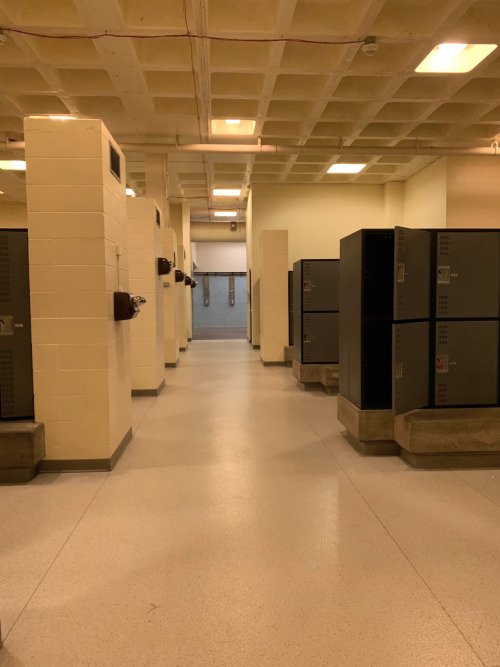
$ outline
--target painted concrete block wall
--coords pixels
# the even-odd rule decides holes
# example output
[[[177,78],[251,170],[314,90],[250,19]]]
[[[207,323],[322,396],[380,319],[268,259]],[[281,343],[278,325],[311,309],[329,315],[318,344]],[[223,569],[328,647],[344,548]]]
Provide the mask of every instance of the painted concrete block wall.
[[[244,242],[246,239],[246,226],[244,222],[236,222],[236,231],[231,231],[229,222],[220,222],[210,221],[211,222],[191,221],[191,240],[195,242]]]
[[[265,230],[261,233],[260,240],[261,273],[260,280],[260,353],[262,361],[266,363],[284,362],[284,349],[288,344],[288,230]]]
[[[100,120],[79,120],[63,121],[27,118],[25,122],[27,198],[35,406],[35,419],[45,423],[47,459],[109,459],[129,433],[131,425],[129,322],[115,322],[113,318],[113,291],[128,290],[128,267],[125,180],[120,183],[109,170],[109,142],[118,147]],[[120,154],[122,173],[126,173],[124,157]]]
[[[141,307],[141,313],[130,322],[131,350],[131,369],[132,391],[155,391],[164,381],[164,327],[163,304],[163,282],[157,271],[157,259],[162,256],[161,233],[156,223],[156,202],[152,198],[140,197],[128,197],[127,202],[130,289],[132,293],[145,297],[147,301]]]
[[[187,307],[187,299],[186,292],[191,287],[186,287],[184,282],[177,283],[177,301],[178,323],[179,349],[182,350],[186,350],[188,343],[188,330]],[[184,256],[185,247],[179,243],[177,246],[177,268],[185,272],[186,260]]]
[[[404,213],[403,222],[404,226],[413,228],[446,227],[447,205],[446,200],[447,158],[441,158],[407,180],[404,184]]]
[[[212,242],[200,242],[192,245],[196,250],[196,257],[197,271],[204,272],[246,272],[246,243]]]
[[[164,348],[165,364],[171,366],[177,364],[179,357],[178,311],[178,306],[177,285],[175,282],[175,267],[170,274],[163,276],[162,286],[163,292],[164,328]],[[163,254],[169,261],[174,261],[174,254],[177,259],[177,240],[175,232],[171,227],[161,229]]]
[[[486,156],[449,157],[446,161],[447,166],[446,181],[446,226],[452,228],[466,228],[470,227],[485,228],[500,228],[500,156]]]
[[[186,255],[184,271],[191,277],[193,273],[192,264],[192,257],[190,225],[190,209],[189,205],[183,204],[182,209],[183,239],[183,243]],[[191,341],[193,334],[192,300],[192,289],[189,285],[186,289],[186,317],[187,339]]]

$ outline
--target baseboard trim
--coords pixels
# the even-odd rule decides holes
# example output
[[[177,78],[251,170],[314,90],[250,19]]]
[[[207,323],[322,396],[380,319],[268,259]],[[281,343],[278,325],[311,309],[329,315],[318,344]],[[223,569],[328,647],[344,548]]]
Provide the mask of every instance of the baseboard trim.
[[[261,359],[261,361],[262,365],[266,367],[269,366],[286,366],[288,362],[284,361],[265,361]]]
[[[408,452],[400,447],[400,455],[403,460],[414,468],[431,470],[434,469],[471,469],[498,468],[500,465],[500,452],[496,451],[482,452],[445,452],[430,454],[421,454]]]
[[[112,470],[126,449],[132,438],[132,428],[130,428],[111,457],[106,459],[86,459],[64,460],[42,460],[37,464],[37,473],[72,472],[108,472]]]
[[[179,361],[178,358],[176,362],[165,362],[165,368],[176,368],[178,365]]]
[[[132,397],[156,397],[161,393],[165,386],[165,381],[164,379],[156,389],[134,389],[130,392]]]
[[[187,347],[181,347],[178,349],[182,352],[185,352],[187,349]]]
[[[192,342],[192,338],[188,338],[187,340],[188,342]]]
[[[258,350],[256,349],[260,349],[260,345],[252,345],[253,349]]]

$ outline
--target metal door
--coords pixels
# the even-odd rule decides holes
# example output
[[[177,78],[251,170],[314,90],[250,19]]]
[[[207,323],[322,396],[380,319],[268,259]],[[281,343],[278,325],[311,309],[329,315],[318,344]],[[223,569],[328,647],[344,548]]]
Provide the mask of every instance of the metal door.
[[[34,416],[30,305],[29,287],[28,234],[23,230],[0,230],[0,419],[29,418]]]
[[[430,311],[430,233],[426,231],[395,227],[394,257],[394,321],[428,319]]]
[[[417,322],[397,323],[393,325],[393,369],[392,400],[393,410],[396,415],[427,406],[429,402],[429,321],[424,321]]]
[[[302,264],[303,292],[303,303],[302,307],[304,312],[330,312],[339,310],[339,288],[338,284],[339,276],[339,260],[303,260]]]
[[[499,316],[499,274],[500,252],[500,234],[496,232],[450,232],[437,233],[436,315],[437,318],[486,318]]]
[[[339,358],[338,354],[339,350],[339,313],[303,313],[303,340],[302,344],[303,350],[303,356],[302,363],[338,363]]]
[[[435,405],[489,405],[496,404],[498,400],[498,321],[452,321],[450,322],[437,322],[436,328],[435,389]]]

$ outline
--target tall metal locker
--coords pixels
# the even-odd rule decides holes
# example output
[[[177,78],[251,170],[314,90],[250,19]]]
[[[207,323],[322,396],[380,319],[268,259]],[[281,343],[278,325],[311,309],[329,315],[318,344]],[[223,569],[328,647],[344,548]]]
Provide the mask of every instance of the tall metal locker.
[[[340,243],[340,313],[339,351],[340,367],[340,393],[361,409],[390,409],[392,402],[392,346],[394,255],[394,232],[390,230],[361,230],[342,239]]]
[[[289,340],[289,345],[293,346],[294,342],[293,341],[293,271],[288,271],[288,318]]]
[[[30,308],[28,250],[28,236],[26,230],[0,230],[0,419],[32,418],[34,414]]]
[[[294,263],[293,278],[293,321],[294,359],[300,363],[338,363],[339,284],[339,260],[317,259],[319,260],[301,260]]]

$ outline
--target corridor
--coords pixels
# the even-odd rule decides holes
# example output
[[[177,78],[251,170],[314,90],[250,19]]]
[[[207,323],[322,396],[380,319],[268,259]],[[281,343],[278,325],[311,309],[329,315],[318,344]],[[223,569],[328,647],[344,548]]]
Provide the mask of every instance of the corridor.
[[[414,471],[397,458],[363,458],[342,438],[334,396],[299,389],[288,367],[263,367],[256,352],[245,340],[194,341],[182,355],[178,369],[166,369],[166,388],[158,398],[134,398],[134,438],[112,473],[40,475],[27,486],[0,486],[0,616],[5,647],[0,651],[0,667],[144,666],[169,667],[313,667],[500,666],[500,473],[496,471]]]

